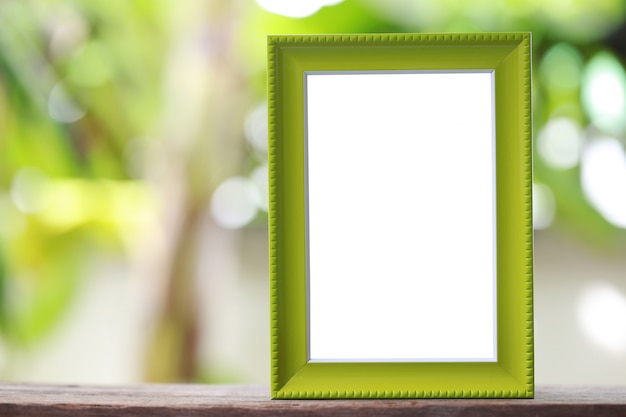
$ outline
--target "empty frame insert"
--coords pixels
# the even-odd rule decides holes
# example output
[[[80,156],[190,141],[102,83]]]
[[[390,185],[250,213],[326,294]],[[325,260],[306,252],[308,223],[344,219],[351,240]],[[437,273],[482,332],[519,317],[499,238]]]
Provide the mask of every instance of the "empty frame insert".
[[[484,33],[480,34],[277,35],[268,37],[269,218],[271,321],[271,397],[276,399],[339,398],[532,398],[534,394],[533,332],[531,104],[530,95],[530,33]]]
[[[313,361],[495,361],[495,190],[493,84],[493,72],[306,72],[306,101],[307,227],[309,358]]]

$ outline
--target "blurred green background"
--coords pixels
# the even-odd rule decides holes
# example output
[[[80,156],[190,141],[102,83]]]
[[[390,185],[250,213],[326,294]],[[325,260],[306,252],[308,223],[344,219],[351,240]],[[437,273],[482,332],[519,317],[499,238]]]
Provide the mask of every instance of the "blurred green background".
[[[536,299],[536,383],[626,384],[626,3],[621,0],[384,0],[213,0],[108,0],[5,0],[0,3],[0,379],[36,382],[122,383],[146,381],[269,382],[269,321],[267,257],[266,35],[284,33],[533,31],[535,283]]]

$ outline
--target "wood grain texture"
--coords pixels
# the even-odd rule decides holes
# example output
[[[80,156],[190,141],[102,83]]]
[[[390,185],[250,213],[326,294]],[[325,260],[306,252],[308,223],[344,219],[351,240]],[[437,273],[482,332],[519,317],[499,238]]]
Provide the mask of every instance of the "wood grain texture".
[[[89,416],[226,416],[458,416],[614,416],[626,416],[626,387],[538,387],[535,399],[516,399],[374,400],[269,400],[269,388],[242,386],[185,385],[93,386],[59,385],[0,384],[0,416],[32,417]]]

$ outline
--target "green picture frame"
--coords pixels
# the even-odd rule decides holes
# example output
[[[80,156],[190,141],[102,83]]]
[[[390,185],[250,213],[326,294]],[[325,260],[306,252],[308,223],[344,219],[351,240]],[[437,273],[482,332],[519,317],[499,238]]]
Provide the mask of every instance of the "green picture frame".
[[[269,215],[271,333],[271,398],[276,399],[403,398],[534,398],[532,187],[531,115],[531,33],[460,33],[453,34],[272,35],[268,37]],[[495,345],[497,361],[311,361],[309,353],[307,227],[306,95],[305,74],[312,72],[356,72],[381,72],[390,71],[493,71],[495,180]],[[417,325],[408,331],[420,331]]]

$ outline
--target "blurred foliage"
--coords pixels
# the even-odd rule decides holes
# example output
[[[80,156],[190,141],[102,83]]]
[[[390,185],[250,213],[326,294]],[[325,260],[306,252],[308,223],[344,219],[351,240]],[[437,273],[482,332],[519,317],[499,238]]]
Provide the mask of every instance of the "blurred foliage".
[[[308,17],[294,18],[263,10],[259,3],[279,11],[286,2],[241,0],[172,1],[5,0],[0,3],[0,333],[5,349],[24,349],[37,343],[60,321],[95,261],[112,255],[132,262],[140,251],[163,259],[164,299],[154,319],[154,337],[148,344],[146,377],[153,381],[201,379],[203,364],[197,363],[198,321],[193,272],[199,258],[197,235],[214,191],[226,180],[247,191],[246,179],[260,185],[266,154],[255,130],[263,131],[264,112],[255,111],[265,98],[266,34],[275,33],[502,31],[533,31],[535,139],[548,136],[547,145],[535,146],[535,181],[543,186],[545,215],[554,217],[554,225],[605,248],[616,248],[624,242],[624,229],[608,219],[582,186],[580,159],[588,142],[606,136],[625,143],[624,112],[616,115],[598,104],[593,80],[614,75],[616,87],[624,89],[625,3],[620,0],[539,1],[347,0],[323,7]],[[563,118],[579,127],[578,138],[555,139],[542,130],[554,118]],[[553,163],[537,149],[550,149],[573,153],[571,160]],[[264,226],[263,204],[251,211],[250,224]],[[626,194],[626,183],[616,183],[615,193]],[[625,102],[615,95],[613,104],[623,111]]]
[[[152,133],[159,112],[161,73],[165,57],[163,45],[168,36],[163,3],[115,2],[7,1],[0,3],[0,141],[2,160],[0,167],[0,238],[2,265],[0,322],[4,344],[21,348],[28,347],[43,337],[60,318],[76,293],[89,264],[100,253],[113,252],[121,255],[130,249],[134,233],[139,233],[156,218],[158,206],[151,185],[137,177],[128,150],[148,139],[138,139]]]

